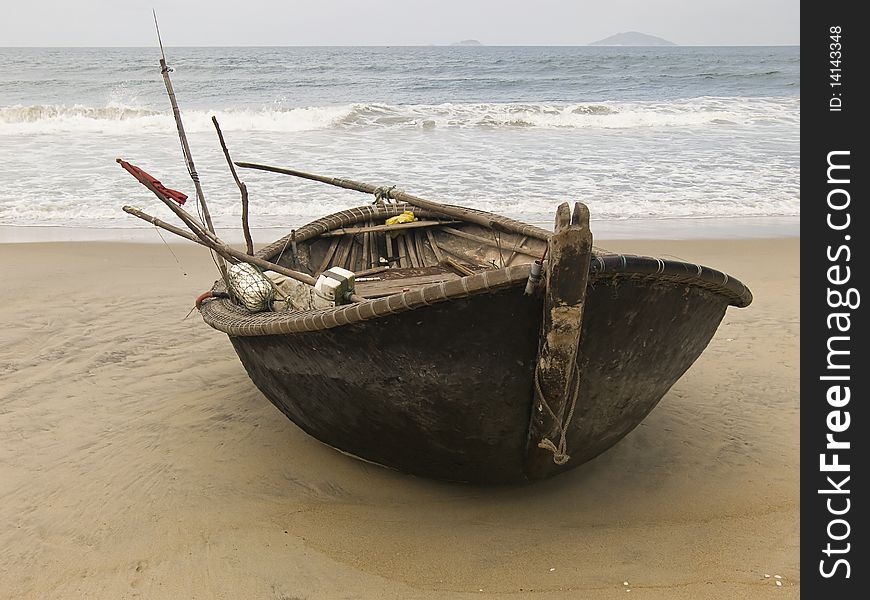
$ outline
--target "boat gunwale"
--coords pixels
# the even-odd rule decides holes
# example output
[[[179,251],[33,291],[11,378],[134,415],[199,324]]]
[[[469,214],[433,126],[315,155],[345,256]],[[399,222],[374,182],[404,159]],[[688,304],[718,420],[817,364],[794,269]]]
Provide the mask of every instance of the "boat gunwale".
[[[200,309],[204,321],[213,328],[233,336],[283,335],[323,330],[378,318],[419,308],[433,304],[525,285],[531,265],[524,264],[480,272],[445,282],[432,284],[387,296],[344,305],[307,311],[251,313],[228,299],[218,298],[204,303]],[[593,248],[589,285],[608,280],[642,281],[649,284],[671,284],[697,287],[722,296],[731,305],[742,308],[751,304],[752,294],[742,282],[720,271],[697,264],[651,257],[611,253],[600,248]],[[314,239],[327,231],[369,219],[393,216],[410,209],[420,216],[434,218],[446,216],[436,212],[416,208],[404,203],[382,203],[349,209],[323,217],[296,230],[294,234],[286,236],[260,250],[256,255],[266,260],[283,251],[292,238],[298,243]],[[495,224],[501,222],[524,226],[523,232],[534,237],[549,236],[550,232],[490,213],[474,210],[474,212],[490,216]],[[223,284],[218,280],[212,290],[223,291]]]
[[[255,255],[267,260],[277,255],[292,241],[299,243],[311,240],[329,231],[364,221],[396,216],[406,211],[412,211],[415,215],[430,218],[457,219],[455,217],[402,202],[378,202],[378,203],[351,208],[319,218],[305,225],[259,250]],[[541,228],[523,223],[503,216],[476,209],[446,205],[452,208],[459,208],[470,213],[486,216],[494,226],[509,230],[515,233],[544,241],[548,239],[551,233]]]

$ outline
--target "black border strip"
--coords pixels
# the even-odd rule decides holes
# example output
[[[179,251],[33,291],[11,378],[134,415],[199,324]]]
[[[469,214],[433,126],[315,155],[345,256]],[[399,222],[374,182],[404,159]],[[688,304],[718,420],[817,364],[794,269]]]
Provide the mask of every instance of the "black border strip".
[[[868,25],[857,13],[861,3],[817,2],[803,4],[802,43],[801,186],[802,207],[801,232],[801,588],[805,598],[850,598],[867,597],[861,591],[863,570],[867,565],[866,494],[858,491],[867,488],[866,447],[861,434],[867,431],[867,318],[858,296],[867,291],[866,282],[870,261],[865,238],[869,231],[867,188],[866,118],[870,105],[866,82]]]

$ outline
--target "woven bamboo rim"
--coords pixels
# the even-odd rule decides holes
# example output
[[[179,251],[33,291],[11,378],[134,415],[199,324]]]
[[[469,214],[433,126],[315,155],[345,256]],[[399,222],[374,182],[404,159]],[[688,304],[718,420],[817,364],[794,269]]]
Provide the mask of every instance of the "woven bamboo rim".
[[[417,217],[437,219],[453,219],[449,216],[401,202],[395,203],[380,203],[352,208],[317,219],[295,231],[295,241],[302,242],[317,237],[328,231],[371,220],[393,217],[406,211],[412,211]],[[497,226],[520,235],[526,235],[532,238],[546,240],[551,234],[546,230],[495,214],[463,207],[454,207],[486,217]],[[293,234],[289,234],[256,252],[258,257],[268,260],[279,254],[289,243]],[[607,254],[604,250],[596,248],[600,253]]]
[[[486,271],[438,284],[434,284],[384,297],[330,308],[301,312],[273,312],[251,313],[227,299],[216,299],[202,304],[200,311],[205,322],[214,328],[232,336],[282,335],[323,330],[365,321],[408,311],[438,303],[516,287],[518,294],[528,278],[529,268],[528,264]],[[596,247],[590,268],[590,283],[609,280],[642,281],[649,284],[681,285],[698,288],[722,296],[729,304],[739,307],[748,306],[752,300],[751,292],[739,281],[719,271],[695,264],[640,256],[613,254]],[[401,203],[388,203],[358,207],[326,216],[302,227],[295,232],[297,242],[311,239],[331,230],[368,220],[394,216],[408,210],[423,218],[437,218],[443,215]],[[493,222],[538,238],[545,230],[482,211],[476,211],[491,218]],[[261,249],[256,255],[267,260],[280,253],[292,238],[288,235]],[[214,290],[223,290],[223,282],[216,282]]]
[[[404,312],[425,306],[524,284],[529,275],[529,265],[520,265],[512,267],[488,271],[376,299],[324,309],[301,312],[274,312],[252,313],[228,300],[220,299],[204,303],[200,309],[203,319],[211,326],[230,335],[241,336],[278,335],[322,330]],[[222,288],[222,283],[217,283],[216,289]]]

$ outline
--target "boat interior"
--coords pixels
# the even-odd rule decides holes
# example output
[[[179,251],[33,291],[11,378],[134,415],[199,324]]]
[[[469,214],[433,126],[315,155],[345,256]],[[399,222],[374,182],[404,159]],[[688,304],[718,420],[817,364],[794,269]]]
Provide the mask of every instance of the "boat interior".
[[[332,267],[340,267],[355,273],[356,294],[366,298],[379,298],[423,286],[456,279],[482,271],[530,263],[544,254],[546,242],[530,237],[453,219],[422,218],[412,221],[413,216],[408,216],[409,221],[389,224],[383,218],[332,229],[295,246],[295,253],[291,244],[272,260],[283,266],[304,272],[315,277]]]

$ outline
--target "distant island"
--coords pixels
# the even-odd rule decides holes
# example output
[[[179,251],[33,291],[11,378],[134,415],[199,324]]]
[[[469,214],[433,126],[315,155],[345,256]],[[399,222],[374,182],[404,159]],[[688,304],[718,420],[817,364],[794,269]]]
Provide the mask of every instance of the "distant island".
[[[672,46],[676,44],[662,38],[633,31],[629,32],[619,33],[603,39],[593,42],[588,45],[599,46]]]
[[[466,39],[468,40],[463,40],[456,42],[451,43],[452,46],[481,46],[482,44],[481,42],[475,39]]]

